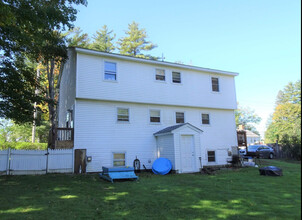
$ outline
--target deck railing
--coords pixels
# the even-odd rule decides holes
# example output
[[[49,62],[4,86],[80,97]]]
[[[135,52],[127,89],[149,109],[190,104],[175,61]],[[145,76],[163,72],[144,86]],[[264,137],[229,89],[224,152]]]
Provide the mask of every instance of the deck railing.
[[[55,134],[56,136],[55,140],[58,141],[73,141],[74,139],[74,129],[72,128],[58,128],[60,127],[56,128]]]

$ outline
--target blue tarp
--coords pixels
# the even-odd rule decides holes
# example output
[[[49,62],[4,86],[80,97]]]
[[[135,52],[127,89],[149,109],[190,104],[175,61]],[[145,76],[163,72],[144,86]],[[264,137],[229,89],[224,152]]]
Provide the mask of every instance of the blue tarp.
[[[172,168],[172,164],[169,159],[165,158],[159,158],[155,160],[152,166],[152,169],[153,173],[161,175],[165,175],[169,173]]]

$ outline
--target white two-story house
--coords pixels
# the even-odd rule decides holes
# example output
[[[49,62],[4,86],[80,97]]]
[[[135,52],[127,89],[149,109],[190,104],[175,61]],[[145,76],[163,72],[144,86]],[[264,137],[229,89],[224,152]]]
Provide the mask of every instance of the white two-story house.
[[[100,172],[103,166],[111,167],[118,166],[133,166],[133,162],[136,158],[140,160],[141,168],[151,169],[153,162],[159,157],[168,158],[172,163],[173,169],[180,173],[189,172],[197,172],[203,165],[222,165],[227,163],[227,159],[231,157],[231,147],[237,145],[237,138],[234,111],[237,107],[235,85],[235,77],[237,73],[159,61],[150,60],[80,48],[69,48],[69,58],[65,64],[60,76],[60,89],[58,109],[58,127],[72,127],[74,131],[74,149],[84,149],[91,161],[87,163],[87,172]]]

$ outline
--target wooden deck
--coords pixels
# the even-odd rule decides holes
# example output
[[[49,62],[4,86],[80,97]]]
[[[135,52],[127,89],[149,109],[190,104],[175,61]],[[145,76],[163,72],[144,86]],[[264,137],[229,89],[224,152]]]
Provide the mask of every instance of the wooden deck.
[[[74,146],[74,129],[72,128],[63,128],[57,127],[55,131],[55,149],[72,149]]]

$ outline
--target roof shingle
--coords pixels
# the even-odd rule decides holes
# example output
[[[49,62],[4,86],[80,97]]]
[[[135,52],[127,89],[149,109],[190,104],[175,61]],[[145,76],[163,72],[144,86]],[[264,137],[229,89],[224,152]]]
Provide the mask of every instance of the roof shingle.
[[[199,131],[203,132],[202,130],[194,126],[189,123],[181,123],[183,124],[179,124],[172,126],[167,127],[153,134],[153,135],[157,135],[161,134],[170,133],[174,130],[181,127],[185,125],[189,125],[195,128],[196,129],[201,130]]]

